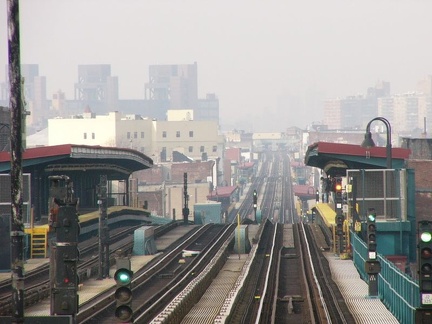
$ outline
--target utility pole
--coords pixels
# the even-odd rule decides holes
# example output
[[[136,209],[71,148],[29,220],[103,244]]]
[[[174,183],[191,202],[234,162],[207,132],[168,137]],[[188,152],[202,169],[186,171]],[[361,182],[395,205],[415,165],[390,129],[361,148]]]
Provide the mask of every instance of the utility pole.
[[[13,312],[12,323],[24,323],[24,261],[23,244],[24,228],[22,216],[22,113],[23,109],[20,64],[20,44],[19,21],[19,0],[7,0],[7,6],[8,28],[8,61],[9,75],[10,97],[11,125],[11,211],[12,218],[11,223],[11,259],[12,281],[12,302]]]

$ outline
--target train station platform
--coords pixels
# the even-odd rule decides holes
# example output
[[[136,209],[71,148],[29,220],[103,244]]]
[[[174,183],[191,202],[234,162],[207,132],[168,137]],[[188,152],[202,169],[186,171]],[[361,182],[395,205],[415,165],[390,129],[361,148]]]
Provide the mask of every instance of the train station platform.
[[[36,258],[34,259],[29,259],[25,261],[24,266],[25,272],[27,272],[32,271],[49,263],[49,258]],[[0,272],[0,282],[10,280],[11,278],[11,272],[9,269],[8,271],[4,271]]]
[[[357,324],[400,323],[378,298],[370,298],[368,295],[368,285],[365,281],[361,279],[360,275],[351,259],[341,259],[341,257],[330,251],[330,247],[326,241],[320,226],[315,223],[309,225],[313,233],[314,237],[318,246],[328,261],[333,280],[338,287],[349,309]],[[325,206],[326,204],[319,204]],[[329,206],[329,208],[334,212]]]
[[[325,224],[325,226],[329,227],[335,224],[335,221],[336,213],[330,203],[317,203],[314,209],[320,214],[322,219]]]
[[[337,285],[349,309],[357,324],[381,324],[392,324],[390,323],[398,324],[399,322],[394,316],[386,307],[379,298],[372,298],[368,296],[368,284],[362,280],[352,260],[343,260],[329,251],[324,255],[328,260],[333,279]]]

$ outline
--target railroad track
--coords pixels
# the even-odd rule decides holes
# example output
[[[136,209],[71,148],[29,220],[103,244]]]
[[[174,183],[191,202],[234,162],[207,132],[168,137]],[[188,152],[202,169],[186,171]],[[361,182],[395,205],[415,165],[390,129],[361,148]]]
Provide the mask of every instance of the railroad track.
[[[161,311],[174,297],[179,292],[205,267],[211,257],[217,252],[221,245],[231,236],[235,226],[231,225],[212,224],[200,227],[192,236],[186,239],[173,250],[165,254],[149,269],[144,268],[143,271],[135,274],[132,284],[132,288],[134,296],[133,302],[134,316],[137,323],[147,323]],[[81,307],[77,318],[79,323],[111,323],[114,312],[114,301],[113,297],[115,288],[109,290],[99,297],[95,298],[83,307]],[[186,249],[200,252],[195,257],[189,258],[184,258],[181,253]],[[179,264],[180,259],[184,260],[184,263]]]
[[[354,323],[355,321],[350,312],[336,284],[331,278],[331,273],[327,260],[313,239],[313,232],[308,225],[301,224],[301,233],[300,238],[306,243],[302,244],[304,253],[308,256],[303,259],[304,264],[308,263],[313,266],[313,271],[309,272],[308,278],[311,286],[314,286],[313,292],[314,306],[319,306],[314,312],[318,317],[317,321],[320,322],[326,321],[329,323]]]
[[[24,299],[25,297],[25,307],[33,305],[49,297],[51,287],[49,277],[49,263],[48,263],[30,272],[26,273]],[[98,249],[97,238],[92,238],[79,244],[80,254],[80,259],[77,271],[81,283],[97,274],[99,261],[97,257],[95,257],[95,253]],[[132,248],[133,242],[130,235],[136,229],[144,225],[116,229],[111,232],[110,257],[110,263],[115,263],[114,254],[116,250],[128,251]],[[12,300],[11,295],[12,289],[10,280],[0,283],[0,316],[6,316],[11,315],[12,309]],[[167,231],[171,229],[171,226],[177,226],[173,223],[158,227],[155,231],[155,236],[163,235]]]

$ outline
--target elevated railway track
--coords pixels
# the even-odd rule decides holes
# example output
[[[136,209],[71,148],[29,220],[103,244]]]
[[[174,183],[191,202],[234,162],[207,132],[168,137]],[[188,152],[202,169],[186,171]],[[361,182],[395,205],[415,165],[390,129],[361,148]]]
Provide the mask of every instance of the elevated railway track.
[[[316,233],[311,230],[309,224],[300,223],[294,205],[288,160],[286,156],[275,154],[263,162],[256,177],[238,210],[234,210],[235,215],[240,215],[243,223],[255,223],[256,232],[250,240],[253,247],[250,253],[237,257],[245,261],[232,289],[213,313],[212,323],[353,323],[354,319],[350,313],[336,284],[332,281],[328,263],[322,252],[322,241],[319,245],[314,242]],[[200,301],[216,277],[223,276],[222,268],[227,260],[236,256],[233,250],[236,225],[236,217],[231,217],[232,223],[206,225],[195,228],[134,274],[133,289],[133,307],[135,323],[187,323],[205,323],[199,320],[206,312],[195,309],[194,315],[189,316],[192,307]],[[112,323],[114,318],[114,283],[112,286],[81,305],[77,318],[78,323]],[[254,213],[252,201],[252,192],[254,188],[259,192],[263,221],[257,225],[251,217]],[[9,286],[0,287],[0,292],[4,291],[3,300],[8,298],[6,294]],[[184,256],[184,250],[196,252],[194,257]],[[125,245],[121,247],[113,246],[113,250],[131,248]],[[7,314],[8,305],[4,304],[3,314]],[[160,236],[168,228],[159,228]],[[88,272],[84,266],[82,272]]]

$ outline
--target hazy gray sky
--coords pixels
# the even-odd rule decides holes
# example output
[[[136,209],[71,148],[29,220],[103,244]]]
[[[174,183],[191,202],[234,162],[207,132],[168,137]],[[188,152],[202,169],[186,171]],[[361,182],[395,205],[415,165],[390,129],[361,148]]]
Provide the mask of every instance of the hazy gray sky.
[[[304,127],[312,121],[322,121],[322,106],[321,99],[363,93],[381,79],[391,82],[392,94],[415,90],[416,82],[432,72],[432,18],[432,0],[261,0],[220,0],[216,1],[194,0],[21,0],[20,5],[21,45],[21,63],[26,64],[39,64],[39,74],[47,77],[47,97],[60,88],[65,91],[68,99],[73,99],[73,88],[77,78],[77,65],[82,64],[111,64],[112,75],[119,76],[120,99],[144,98],[144,85],[148,80],[148,66],[154,64],[191,64],[196,61],[198,65],[199,96],[204,97],[206,93],[216,93],[220,101],[221,122],[249,120],[247,127],[259,130],[277,128],[294,125]],[[7,39],[6,0],[0,0],[0,80],[4,82],[4,67],[7,62]]]

